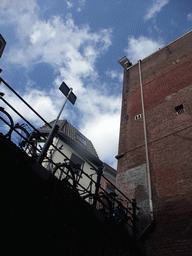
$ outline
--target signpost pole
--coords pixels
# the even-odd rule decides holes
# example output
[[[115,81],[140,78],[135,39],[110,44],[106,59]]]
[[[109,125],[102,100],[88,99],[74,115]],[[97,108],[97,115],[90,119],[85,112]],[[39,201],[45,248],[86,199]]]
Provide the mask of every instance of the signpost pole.
[[[56,126],[62,112],[73,89],[71,88],[70,87],[68,94],[60,111],[56,120],[55,121],[55,122],[48,137],[42,150],[37,160],[38,163],[42,163],[43,160],[51,143],[51,141],[55,132]]]

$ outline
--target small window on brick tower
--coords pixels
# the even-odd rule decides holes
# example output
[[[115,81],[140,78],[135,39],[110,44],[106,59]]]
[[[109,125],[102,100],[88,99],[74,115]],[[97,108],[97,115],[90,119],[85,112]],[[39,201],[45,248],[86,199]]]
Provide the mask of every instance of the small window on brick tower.
[[[176,107],[175,108],[176,113],[177,115],[183,113],[185,110],[183,105],[182,104]]]

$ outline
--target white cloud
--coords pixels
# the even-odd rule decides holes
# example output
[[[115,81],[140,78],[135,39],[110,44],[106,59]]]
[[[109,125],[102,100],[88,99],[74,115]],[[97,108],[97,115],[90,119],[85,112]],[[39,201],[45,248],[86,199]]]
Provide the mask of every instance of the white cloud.
[[[110,76],[112,79],[118,77],[118,75],[116,71],[112,70],[108,71],[105,73]]]
[[[83,117],[80,122],[80,128],[81,132],[91,140],[97,151],[101,159],[109,163],[113,163],[113,167],[116,168],[116,163],[115,156],[117,155],[118,151],[119,132],[120,122],[121,99],[121,95],[114,96],[105,94],[103,91],[99,91],[99,89],[93,88],[89,88],[85,95],[84,94],[80,95],[80,99],[78,103],[79,104],[78,108],[80,109],[81,113],[87,113]]]
[[[36,110],[38,114],[40,114],[45,120],[49,120],[55,119],[58,114],[58,108],[57,104],[54,103],[54,98],[51,97],[49,92],[41,91],[36,89],[26,90],[23,94],[19,93],[26,102]],[[37,117],[35,113],[30,110],[17,96],[9,91],[2,83],[1,89],[5,94],[4,98],[11,105],[25,118],[30,122],[35,123],[36,128],[37,128],[42,125],[42,120]],[[21,122],[21,118],[13,111],[8,107],[4,105],[7,111],[12,117],[14,121],[14,123]]]
[[[71,1],[66,1],[68,8],[72,8],[73,7],[73,3],[69,2]]]
[[[78,6],[76,10],[77,12],[81,12],[82,10],[82,8],[85,4],[86,0],[77,0],[79,1],[75,0],[69,0],[71,1],[66,0],[65,1],[67,4],[68,8],[71,8],[75,6]]]
[[[189,13],[187,16],[188,21],[192,21],[192,13]]]
[[[121,97],[118,97],[118,101],[117,99],[119,109],[117,111],[113,111],[113,104],[112,99],[110,100],[111,104],[111,112],[99,110],[97,114],[95,114],[94,118],[87,118],[85,123],[83,124],[82,125],[81,132],[87,136],[89,138],[91,138],[91,140],[97,151],[99,156],[107,162],[111,164],[113,168],[117,168],[116,163],[115,156],[117,155],[118,151],[119,132],[120,122],[120,115]]]
[[[164,6],[170,2],[170,0],[154,0],[153,3],[153,5],[148,9],[147,13],[144,17],[145,20],[148,20],[154,17],[157,13],[161,11]]]
[[[35,0],[21,1],[23,4],[19,11],[16,7],[19,1],[14,1],[15,5],[11,6],[7,1],[3,1],[3,7],[0,12],[4,15],[3,22],[14,26],[15,31],[18,41],[16,45],[11,46],[7,56],[7,61],[14,65],[24,67],[26,70],[38,63],[46,63],[54,67],[57,72],[52,88],[49,92],[44,89],[36,89],[32,81],[33,89],[30,85],[30,90],[22,91],[21,96],[39,113],[48,121],[55,119],[61,107],[63,100],[63,96],[58,89],[58,87],[64,79],[68,86],[73,88],[74,92],[77,96],[77,101],[72,111],[68,103],[62,117],[68,119],[69,122],[78,122],[78,127],[93,143],[98,153],[101,160],[114,165],[116,153],[117,155],[120,120],[121,95],[109,95],[106,89],[102,90],[103,86],[98,79],[99,76],[95,67],[96,60],[108,49],[111,44],[111,29],[101,29],[96,32],[91,31],[88,25],[80,26],[75,25],[73,18],[70,14],[64,19],[58,16],[55,16],[47,20],[39,18],[38,7]],[[22,104],[11,95],[7,94],[10,103],[17,106],[19,111],[37,126],[40,125],[34,115],[24,108]],[[82,6],[86,2],[82,0],[80,2]],[[111,76],[118,76],[114,72]],[[19,31],[22,30],[22,35]]]
[[[116,115],[109,115],[107,113],[97,117],[99,118],[93,123],[91,121],[87,120],[85,127],[82,130],[83,133],[87,135],[88,138],[91,138],[93,144],[97,150],[98,154],[104,158],[107,162],[112,162],[110,163],[116,162],[114,157],[117,155],[119,130],[120,122],[120,116],[118,112]],[[112,167],[117,168],[117,165]]]
[[[164,44],[163,43],[161,40],[157,41],[151,39],[143,36],[141,36],[137,39],[132,36],[128,38],[128,46],[126,50],[125,50],[128,56],[128,57],[132,63],[136,63],[137,61],[146,57],[156,51],[160,48],[162,48]]]
[[[107,76],[108,76],[112,79],[117,79],[120,81],[118,82],[123,82],[123,72],[119,73],[115,70],[108,70],[105,72]]]
[[[72,17],[68,16],[64,22],[60,17],[54,17],[48,21],[42,20],[36,20],[33,26],[29,27],[25,35],[25,43],[19,44],[13,47],[12,48],[8,55],[10,62],[21,65],[26,67],[35,63],[42,62],[48,63],[53,66],[64,66],[68,68],[76,69],[76,72],[81,73],[80,69],[84,69],[84,73],[86,74],[93,70],[95,60],[100,54],[110,46],[111,42],[110,40],[111,30],[103,29],[96,33],[92,33],[87,25],[86,26],[79,28],[74,24]]]
[[[15,27],[16,32],[15,36],[22,42],[24,43],[25,38],[26,40],[26,35],[30,33],[30,29],[29,29],[34,23],[37,19],[37,15],[39,12],[39,8],[37,4],[36,5],[36,0],[31,0],[27,1],[23,0],[18,1],[18,0],[15,1],[11,0],[9,1],[5,0],[1,0],[0,6],[1,4],[0,13],[1,18],[0,21],[0,25],[5,25],[7,26],[11,24],[11,25]]]

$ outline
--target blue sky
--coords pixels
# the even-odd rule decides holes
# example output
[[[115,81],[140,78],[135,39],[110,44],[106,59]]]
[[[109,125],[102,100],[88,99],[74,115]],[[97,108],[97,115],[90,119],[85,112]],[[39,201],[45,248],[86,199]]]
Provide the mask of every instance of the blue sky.
[[[192,26],[192,0],[133,0],[47,0],[43,1],[37,0],[0,0],[0,33],[8,43],[0,60],[0,66],[3,70],[2,77],[33,107],[48,121],[55,119],[63,103],[64,97],[58,89],[63,80],[71,88],[78,98],[75,105],[67,103],[61,118],[66,119],[92,141],[98,153],[101,160],[116,168],[116,161],[115,156],[118,152],[118,146],[123,76],[123,69],[117,62],[126,55],[133,64],[147,56],[191,30]],[[6,92],[5,98],[9,101],[32,122],[38,127],[43,124],[32,114],[11,94],[1,86],[1,90]],[[17,117],[13,114],[14,122],[18,121]]]

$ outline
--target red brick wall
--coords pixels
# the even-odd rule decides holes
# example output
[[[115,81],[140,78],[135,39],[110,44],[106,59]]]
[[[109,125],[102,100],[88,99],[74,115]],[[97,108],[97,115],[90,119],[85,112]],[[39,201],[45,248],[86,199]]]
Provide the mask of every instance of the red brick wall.
[[[178,254],[182,243],[186,244],[189,236],[192,237],[192,222],[189,213],[192,215],[192,180],[191,176],[192,170],[192,69],[192,31],[147,58],[141,62],[142,81],[146,120],[147,137],[148,141],[149,157],[154,213],[157,225],[155,230],[148,240],[148,255],[192,255],[182,252]],[[141,95],[139,77],[139,68],[137,64],[127,70],[125,66],[124,73],[124,78],[122,102],[122,109],[120,133],[119,146],[119,157],[117,175],[117,185],[122,188],[124,193],[128,195],[130,190],[131,194],[138,197],[138,203],[142,204],[141,197],[138,192],[133,192],[139,186],[141,186],[140,174],[138,171],[138,178],[133,180],[129,173],[146,163],[144,142],[143,117],[135,121],[135,115],[142,114]],[[179,104],[183,104],[185,111],[184,113],[177,115],[175,109]],[[123,185],[123,173],[126,173],[127,185]],[[177,226],[183,229],[182,233],[176,232]],[[148,191],[147,182],[144,192]],[[186,230],[188,230],[188,237],[185,236]],[[172,211],[171,207],[177,210]],[[166,232],[168,226],[169,232]],[[184,216],[187,218],[180,218]]]

